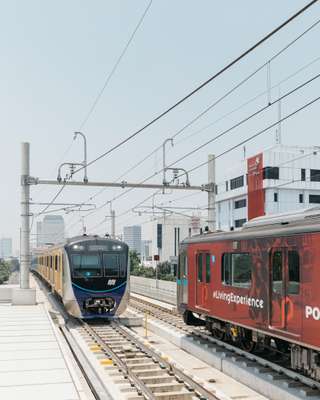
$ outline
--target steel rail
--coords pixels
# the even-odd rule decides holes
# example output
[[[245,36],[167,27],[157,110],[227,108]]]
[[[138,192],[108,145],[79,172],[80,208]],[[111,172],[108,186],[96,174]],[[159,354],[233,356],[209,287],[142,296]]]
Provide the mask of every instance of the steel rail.
[[[120,332],[125,336],[131,341],[135,343],[141,350],[147,354],[152,358],[157,360],[157,362],[165,367],[169,372],[174,374],[177,378],[181,380],[185,383],[196,392],[205,398],[209,400],[218,400],[218,398],[210,391],[206,389],[185,373],[175,365],[170,363],[144,344],[138,339],[134,336],[132,334],[128,329],[123,327],[118,324],[117,329]]]
[[[82,326],[85,330],[94,340],[101,348],[115,363],[119,369],[120,368],[124,375],[124,377],[130,379],[138,390],[138,392],[142,393],[149,400],[156,400],[156,398],[152,392],[134,373],[121,359],[103,339],[96,332],[91,326],[86,323],[82,321]]]
[[[213,400],[219,400],[213,393],[202,386],[192,378],[185,373],[175,365],[172,364],[163,358],[153,350],[141,342],[141,339],[132,334],[128,329],[123,327],[117,322],[112,322],[110,326],[123,337],[131,343],[138,349],[145,354],[168,373],[170,375],[175,377],[178,382],[183,382],[190,393],[194,392],[196,397],[201,397],[202,399]],[[115,363],[122,371],[133,383],[140,392],[148,399],[152,400],[157,398],[157,395],[152,392],[134,373],[121,359],[100,336],[95,330],[95,328],[85,323],[82,323],[86,331],[96,342],[101,348]]]
[[[189,327],[183,324],[182,317],[180,319],[176,311],[171,311],[163,307],[151,303],[146,300],[135,297],[133,301],[138,303],[140,303],[149,308],[148,310],[138,306],[132,306],[142,312],[146,312],[153,316],[154,318],[162,321],[174,327],[180,331],[182,331],[194,338],[199,338],[209,343],[223,348],[232,354],[246,358],[248,361],[255,362],[261,366],[270,368],[271,370],[284,375],[296,382],[300,382],[304,385],[313,389],[320,390],[320,382],[318,382],[293,370],[289,369],[267,359],[241,349],[231,344],[222,341],[213,337],[208,333],[199,329]],[[177,322],[172,321],[172,317],[176,318]],[[160,316],[159,309],[164,315]],[[152,308],[156,309],[154,312],[150,310]],[[167,319],[170,314],[171,320]],[[132,304],[132,297],[130,301]]]

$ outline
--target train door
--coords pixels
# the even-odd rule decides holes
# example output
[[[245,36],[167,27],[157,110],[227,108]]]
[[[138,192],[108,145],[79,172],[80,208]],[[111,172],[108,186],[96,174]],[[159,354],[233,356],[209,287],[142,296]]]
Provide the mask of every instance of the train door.
[[[301,331],[302,313],[300,305],[301,301],[300,292],[300,259],[297,249],[291,248],[278,248],[272,249],[270,256],[270,314],[270,327],[286,331],[286,333],[292,334],[298,336]]]
[[[287,255],[286,257],[287,261],[286,270],[286,295],[284,307],[284,312],[286,320],[286,332],[296,336],[301,336],[302,320],[302,313],[303,311],[301,306],[302,302],[300,287],[300,257],[299,253],[297,249],[292,247],[286,250]]]
[[[284,288],[285,282],[284,277],[285,275],[284,270],[285,272],[284,263],[285,263],[284,256],[284,252],[282,248],[272,249],[270,256],[270,312],[269,316],[270,322],[270,326],[274,328],[281,329],[285,328],[285,323],[282,312],[282,308],[283,300],[285,296],[285,292]]]
[[[179,308],[180,308],[187,305],[188,303],[188,266],[187,249],[185,248],[181,250],[179,256],[178,264],[177,277],[177,303]]]
[[[49,256],[45,256],[47,257],[47,262],[49,274],[49,280],[51,287],[53,284],[53,280],[52,263],[51,256],[47,255]]]
[[[196,255],[196,303],[196,307],[208,310],[209,308],[209,304],[210,282],[211,278],[210,263],[210,254],[206,252],[201,252]]]
[[[59,294],[61,290],[60,267],[60,265],[59,261],[60,257],[58,255],[54,255],[54,274],[55,278],[54,279],[55,285],[55,289]]]
[[[50,257],[50,263],[52,271],[52,287],[55,291],[56,289],[56,263],[55,256],[53,255],[51,256]]]

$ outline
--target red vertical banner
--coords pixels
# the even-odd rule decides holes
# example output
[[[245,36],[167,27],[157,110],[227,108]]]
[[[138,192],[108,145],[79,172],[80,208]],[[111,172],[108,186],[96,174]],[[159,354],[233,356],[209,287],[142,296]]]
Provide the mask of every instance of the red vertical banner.
[[[261,153],[253,157],[247,159],[247,166],[248,176],[247,180],[248,186],[248,220],[257,217],[265,215],[265,195],[263,187],[263,154]]]

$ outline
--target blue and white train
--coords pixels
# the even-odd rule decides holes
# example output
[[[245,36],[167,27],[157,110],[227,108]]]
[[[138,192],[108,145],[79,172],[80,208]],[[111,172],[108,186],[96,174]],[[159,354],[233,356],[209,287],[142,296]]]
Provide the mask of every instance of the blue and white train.
[[[35,270],[61,299],[67,312],[74,317],[84,319],[113,317],[122,314],[127,306],[129,298],[129,257],[128,246],[123,242],[105,237],[83,235],[79,237],[73,237],[62,244],[48,247],[37,251],[36,259],[33,266]]]

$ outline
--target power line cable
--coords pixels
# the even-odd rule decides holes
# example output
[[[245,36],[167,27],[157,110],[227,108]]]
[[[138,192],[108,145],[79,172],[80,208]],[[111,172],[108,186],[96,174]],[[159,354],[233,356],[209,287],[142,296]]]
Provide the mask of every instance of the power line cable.
[[[81,124],[79,130],[81,130],[84,126],[90,117],[94,110],[102,95],[109,83],[112,77],[116,71],[121,61],[133,40],[145,17],[152,4],[152,0],[150,0],[148,4],[138,22],[135,28],[125,46],[112,69],[108,75],[105,81],[103,86],[99,92],[94,102],[85,118]],[[62,192],[65,186],[66,185],[62,186],[48,206],[44,208],[41,212],[36,215],[39,216],[46,212],[46,211],[52,204],[56,199]],[[64,157],[70,150],[73,144],[73,141],[67,149],[63,156]]]
[[[191,134],[177,143],[178,144],[201,132],[205,130],[229,116],[238,111],[267,93],[269,90],[265,90],[252,98],[221,117]],[[316,62],[320,60],[320,57],[317,57],[294,72],[282,80],[275,84],[270,88],[271,90],[280,85],[284,83],[304,70],[309,67]],[[163,146],[160,145],[138,162],[129,168],[121,175],[113,182],[118,182],[122,178],[135,169],[159,150]],[[102,188],[92,196],[87,199],[87,201],[91,200],[100,195],[108,189],[106,188]],[[119,198],[117,196],[111,200],[109,200],[101,205],[95,210],[97,211],[104,207],[109,201],[113,201]],[[186,126],[175,133],[171,138],[175,138],[183,132],[187,126]],[[136,188],[131,188],[120,195],[122,196],[135,189]],[[87,216],[91,215],[93,213],[89,213]],[[296,42],[296,38],[295,40],[290,43]],[[315,24],[312,25],[315,26],[320,20]],[[309,31],[311,27],[305,32]],[[303,36],[301,34],[299,37]]]
[[[211,127],[217,123],[235,113],[261,97],[267,93],[269,89],[271,90],[281,85],[291,79],[295,76],[309,67],[320,60],[320,57],[316,57],[316,58],[306,64],[285,78],[275,84],[268,89],[261,92],[247,101],[243,103],[229,112],[220,117],[214,121],[206,125],[192,133],[188,136],[181,139],[180,141],[176,142],[176,144],[180,144],[180,143],[185,141]]]
[[[319,101],[320,97],[320,95],[309,102],[305,104],[291,113],[280,119],[263,129],[246,139],[226,150],[215,157],[216,159],[221,157],[230,152],[252,140],[266,132],[284,121],[285,121],[298,113],[303,110],[309,107],[318,101]],[[189,173],[194,171],[202,167],[203,166],[208,164],[208,161],[205,162],[200,164],[192,168],[187,171]]]
[[[320,100],[320,95],[312,100],[290,113],[273,123],[261,130],[252,135],[248,138],[233,146],[219,154],[214,158],[217,159],[225,155],[239,147],[261,135],[276,126],[280,123],[286,121],[300,112],[306,109],[315,103]],[[137,207],[144,203],[150,199],[151,199],[154,193],[134,206],[120,214],[118,217],[128,214],[132,209]],[[189,173],[193,172],[198,169],[208,164],[209,160],[195,166],[187,171]],[[177,176],[178,178],[184,175],[182,174]],[[159,189],[156,193],[160,192]]]
[[[243,124],[271,107],[275,104],[296,92],[320,77],[319,73],[308,80],[297,86],[293,89],[287,92],[282,96],[278,98],[269,104],[263,107],[246,117],[229,128],[225,130],[216,136],[178,159],[168,166],[170,167],[176,164],[180,161],[188,157],[201,149],[210,143],[222,137],[233,130],[237,128]],[[143,180],[139,183],[142,184],[149,180],[163,171],[163,167],[162,169],[154,173]],[[119,198],[130,192],[134,188],[128,188],[125,192],[121,193],[113,198],[113,199],[108,201],[114,201]],[[100,209],[104,207],[107,203],[105,203],[95,209],[91,213],[87,214],[90,215],[96,212]]]
[[[152,4],[152,0],[150,0],[131,35],[125,46],[119,56],[117,60],[112,69],[108,75],[102,87],[98,93],[92,105],[83,121],[80,126],[79,130],[81,130],[85,125],[89,119],[96,107],[105,90],[116,71],[120,63],[128,49],[134,38],[144,19]]]
[[[175,138],[182,133],[195,122],[213,108],[226,98],[266,66],[269,66],[271,61],[273,61],[284,52],[300,39],[303,37],[320,23],[320,18],[306,29],[286,45],[259,67],[231,89],[194,118],[180,129],[173,135],[170,137]],[[318,58],[309,63],[281,81],[242,105],[219,119],[196,132],[193,135],[206,129],[210,126],[229,115],[258,98],[275,87],[283,83],[315,62],[320,58],[319,56]],[[116,182],[130,172],[139,166],[159,150],[163,146],[161,145],[157,147],[150,153],[137,163],[131,167],[114,181]],[[98,196],[107,190],[107,188],[102,188],[87,200],[91,200]],[[96,211],[97,211],[104,207],[109,201],[107,201],[97,208]],[[135,188],[130,188],[119,196],[121,197]],[[119,198],[118,195],[110,201],[113,201]],[[87,216],[91,215],[93,213],[89,213]]]
[[[248,49],[242,53],[237,57],[217,72],[186,95],[164,111],[150,121],[141,128],[136,131],[123,140],[100,155],[88,163],[87,162],[87,167],[95,163],[123,145],[138,135],[156,122],[176,108],[183,103],[218,77],[228,70],[234,65],[244,58],[269,39],[278,32],[303,13],[319,0],[313,0],[270,32]],[[85,167],[80,167],[74,172],[77,173]]]
[[[190,152],[185,155],[171,164],[169,165],[171,166],[175,164],[185,158],[191,155],[213,141],[216,140],[237,127],[246,122],[268,108],[294,93],[315,80],[315,79],[319,78],[320,74],[313,77],[289,91],[282,96],[275,100],[271,103],[252,114],[218,135],[214,138],[207,142]],[[133,188],[129,188],[129,189],[115,197],[110,201],[113,201],[122,196],[128,193]],[[96,212],[107,204],[106,203],[91,212],[87,216],[91,215]],[[134,208],[138,206],[153,197],[154,193],[146,199],[138,204]],[[144,183],[151,178],[156,175],[154,174],[144,179],[141,183]],[[119,215],[118,218],[122,216],[127,214],[132,208],[131,209]],[[280,122],[282,122],[282,119],[274,124],[273,123],[272,127],[276,125]],[[200,166],[205,165],[208,163],[207,161]],[[163,169],[155,173],[159,174]],[[193,171],[193,169],[188,171],[188,173]],[[220,157],[222,155],[218,155],[216,158]],[[264,130],[259,134],[261,134],[266,130]],[[267,130],[272,128],[268,127]],[[236,145],[232,150],[237,147]],[[298,110],[297,112],[302,110]],[[177,176],[179,177],[183,175]]]
[[[221,97],[211,105],[173,135],[173,138],[177,137],[180,134],[188,127],[197,120],[208,111],[224,99],[258,72],[265,66],[270,64],[270,60],[271,61],[275,59],[286,50],[295,43],[307,33],[311,31],[313,28],[319,24],[320,20],[318,20],[310,26],[285,46],[267,61],[258,68],[230,90],[229,92]],[[319,59],[319,57],[302,67],[272,87],[256,96],[252,99],[232,111],[221,118],[221,119],[227,116],[243,107],[252,101],[253,101],[264,94],[269,90],[283,83],[297,74],[303,70],[308,67]],[[158,146],[157,148],[150,153],[140,161],[133,166],[122,174],[116,181],[120,179],[133,169],[140,165],[154,153],[162,147]],[[107,201],[100,206],[96,209],[86,215],[85,217],[89,216],[98,211],[106,205],[109,201]],[[113,201],[123,196],[135,188],[131,188],[115,197],[110,201]],[[95,194],[88,199],[91,200],[106,190],[104,187]],[[216,121],[208,125],[200,130],[195,132],[195,134],[213,125]],[[159,171],[146,179],[147,180],[159,173]],[[71,225],[74,226],[75,224]]]
[[[255,117],[274,105],[274,104],[278,103],[289,96],[311,83],[320,77],[320,73],[319,73],[303,83],[299,85],[293,89],[287,92],[282,96],[273,101],[272,101],[265,106],[256,111],[250,115],[241,120],[237,123],[231,127],[225,130],[213,138],[202,144],[197,147],[188,153],[178,159],[169,165],[170,167],[183,160],[191,155],[195,154],[195,153],[209,144],[219,139],[231,131],[235,129],[251,119]]]

